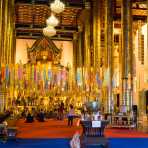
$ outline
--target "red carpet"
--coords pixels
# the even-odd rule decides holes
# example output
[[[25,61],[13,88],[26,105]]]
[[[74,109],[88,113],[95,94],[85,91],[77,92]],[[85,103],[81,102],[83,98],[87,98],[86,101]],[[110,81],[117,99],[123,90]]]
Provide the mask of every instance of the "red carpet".
[[[72,137],[75,132],[77,131],[81,131],[81,127],[77,127],[76,124],[76,122],[74,122],[74,126],[70,127],[67,126],[67,122],[66,120],[62,121],[54,120],[48,120],[44,122],[40,122],[36,121],[32,123],[25,123],[25,121],[24,120],[20,120],[17,122],[18,132],[17,137],[20,138],[67,138]]]
[[[76,121],[74,122],[74,126],[70,127],[67,126],[67,122],[66,120],[62,121],[54,120],[48,120],[44,122],[40,122],[36,121],[32,123],[25,123],[25,121],[24,120],[20,120],[17,122],[18,132],[17,137],[20,138],[71,138],[74,134],[77,131],[82,132],[82,128],[77,126],[76,125]],[[117,137],[124,138],[142,138],[147,137],[148,139],[148,134],[141,132],[137,131],[134,129],[129,129],[131,130],[125,129],[106,129],[105,132],[105,136],[109,138],[114,137],[119,138]]]
[[[147,134],[136,130],[137,129],[106,129],[105,132],[105,136],[109,138],[148,138],[148,132]]]

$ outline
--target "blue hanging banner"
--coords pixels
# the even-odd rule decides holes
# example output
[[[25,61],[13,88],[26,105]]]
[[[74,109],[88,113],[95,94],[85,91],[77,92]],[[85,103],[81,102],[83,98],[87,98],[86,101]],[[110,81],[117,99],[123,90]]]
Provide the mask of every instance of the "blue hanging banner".
[[[9,71],[9,67],[10,66],[6,65],[6,69],[5,74],[6,72],[6,78],[5,76],[6,80],[7,85],[9,81],[10,72]]]
[[[52,77],[52,73],[50,69],[48,69],[48,80],[51,81]]]
[[[77,85],[80,85],[78,86],[82,85],[82,69],[78,68],[77,71],[76,77],[77,83]]]
[[[46,81],[46,67],[44,66],[43,75],[43,79],[45,83]]]

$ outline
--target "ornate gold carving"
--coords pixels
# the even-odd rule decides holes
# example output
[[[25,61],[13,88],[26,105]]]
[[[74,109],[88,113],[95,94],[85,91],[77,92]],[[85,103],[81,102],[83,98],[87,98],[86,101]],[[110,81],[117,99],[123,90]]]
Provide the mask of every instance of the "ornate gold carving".
[[[61,51],[63,50],[58,49],[55,45],[51,40],[49,42],[47,38],[42,38],[44,39],[37,40],[31,48],[28,48],[28,62],[32,63],[33,64],[37,63],[38,61],[41,62],[48,62],[46,61],[50,62],[49,61],[53,63],[54,64],[60,64],[61,55]]]

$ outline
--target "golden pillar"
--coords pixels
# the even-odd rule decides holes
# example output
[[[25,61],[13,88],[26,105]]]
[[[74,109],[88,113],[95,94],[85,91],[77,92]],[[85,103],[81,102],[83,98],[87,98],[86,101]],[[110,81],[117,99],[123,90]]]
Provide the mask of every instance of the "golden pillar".
[[[132,61],[133,52],[132,47],[132,9],[131,11],[132,1],[130,0],[122,0],[121,11],[122,36],[122,95],[121,106],[121,110],[124,112],[131,109],[132,103],[132,90],[133,92],[132,84],[133,72],[132,68],[132,64],[133,66]]]
[[[79,31],[78,34],[78,50],[77,54],[78,52],[77,56],[78,60],[77,58],[77,67],[81,69],[82,83],[82,89],[84,89],[84,83],[83,70],[84,72],[83,64],[82,51],[82,46],[83,48],[82,43],[82,39],[83,35],[82,37],[83,33],[82,35],[83,31],[82,33],[82,27],[81,27],[77,30]]]
[[[94,62],[93,64],[95,71],[99,71],[100,69],[99,70],[100,66],[100,61],[101,57],[100,53],[101,49],[101,16],[100,18],[101,14],[101,1],[95,0],[93,0],[93,14],[92,12],[93,16],[92,15],[93,19],[93,42]]]
[[[108,86],[107,89],[107,112],[112,112],[113,108],[113,104],[112,89],[112,59],[113,55],[112,57],[113,40],[113,13],[112,15],[113,9],[113,5],[112,7],[113,1],[111,0],[105,0],[105,15],[106,13],[105,22],[105,62],[106,60],[105,65],[105,67],[106,69],[107,67],[109,75],[108,73],[109,78],[106,79],[108,79],[107,86]]]
[[[148,56],[148,0],[147,1],[147,58]],[[147,59],[147,66],[148,64],[148,57]],[[148,70],[147,73],[148,75]]]
[[[147,1],[147,53],[146,58],[147,56],[146,64],[145,64],[147,68],[146,67],[146,72],[147,82],[148,80],[148,0]]]
[[[1,0],[0,3],[0,54],[1,64],[7,64],[14,63],[15,55],[15,27],[14,10],[14,0]]]
[[[76,76],[77,70],[77,66],[78,56],[77,58],[78,53],[78,49],[77,40],[77,33],[74,33],[73,36],[73,80],[74,80],[73,84],[75,87],[76,83]]]
[[[2,20],[3,16],[2,18],[3,14],[2,11],[3,13],[3,1],[1,0],[0,3],[0,49],[2,49],[2,22],[3,18]],[[0,59],[2,55],[2,52],[0,52]]]
[[[90,96],[91,88],[91,84],[90,80],[91,74],[90,76],[91,70],[91,63],[90,59],[91,53],[90,49],[91,39],[91,29],[90,20],[91,22],[90,15],[91,10],[90,7],[90,2],[85,2],[84,16],[85,18],[84,24],[83,28],[84,26],[83,34],[84,32],[83,37],[83,44],[84,42],[83,47],[85,49],[82,49],[82,54],[84,55],[83,58],[83,63],[84,67],[83,67],[82,72],[83,76],[82,74],[83,82],[83,87],[88,93]]]
[[[92,27],[93,29],[92,28],[93,35],[92,33],[93,37],[92,35],[93,47],[92,45],[93,49],[92,48],[93,52],[93,56],[91,58],[93,62],[92,64],[94,69],[94,74],[98,74],[99,78],[100,81],[101,77],[101,72],[100,68],[101,62],[101,23],[105,23],[101,21],[101,12],[102,2],[101,0],[97,1],[99,0],[93,0],[92,3],[92,11],[91,15],[93,23]],[[93,91],[94,89],[96,96],[97,94],[96,98],[98,95],[99,101],[100,101],[102,97],[101,94],[102,96],[102,90],[100,85],[98,88],[98,84],[95,82],[93,86]],[[102,103],[103,105],[103,102]]]
[[[142,52],[144,49],[144,47],[142,45],[142,35],[143,37],[142,32],[142,25],[143,25],[141,20],[138,20],[138,59],[141,65],[142,63],[145,64],[141,61],[143,61],[143,58],[142,55],[143,57]]]
[[[14,0],[0,0],[0,65],[3,64],[8,64],[12,63],[12,65],[15,61],[14,62],[15,56],[15,40],[16,42],[15,33],[15,14],[14,16],[15,9],[14,4]],[[8,101],[6,95],[9,90],[6,87],[6,83],[2,83],[2,86],[0,86],[0,92],[3,97],[4,97],[2,107],[3,105],[3,111],[5,107],[6,110],[8,106]]]
[[[79,30],[78,35],[78,51],[77,54],[78,52],[77,56],[78,58],[77,65],[79,67],[83,67],[82,56],[82,27],[79,27],[78,32]]]
[[[90,33],[91,35],[90,28],[90,2],[85,2],[85,13],[86,19],[85,17],[84,32],[84,64],[85,68],[89,68],[90,66]]]
[[[83,72],[83,68],[82,53],[82,28],[79,26],[78,30],[79,32],[74,33],[73,38],[73,53],[74,57],[73,64],[75,83],[74,82],[75,86],[79,84],[75,84],[77,83],[77,74],[79,73],[80,76],[81,74],[81,78],[82,78]],[[83,79],[82,80],[82,85],[78,87],[82,89],[83,89],[84,82]]]

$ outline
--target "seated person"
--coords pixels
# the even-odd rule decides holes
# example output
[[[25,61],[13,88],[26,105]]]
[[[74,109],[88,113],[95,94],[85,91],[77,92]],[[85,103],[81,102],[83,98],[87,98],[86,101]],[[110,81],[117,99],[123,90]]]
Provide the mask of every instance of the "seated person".
[[[26,118],[26,122],[28,123],[32,123],[34,121],[33,117],[30,112],[29,112]]]
[[[43,111],[42,108],[38,115],[38,121],[43,122],[45,121],[45,116]]]

